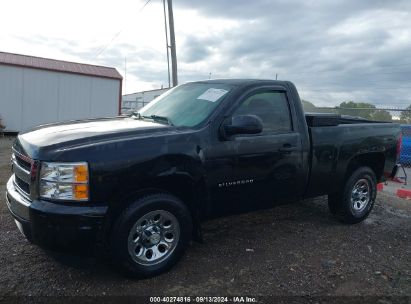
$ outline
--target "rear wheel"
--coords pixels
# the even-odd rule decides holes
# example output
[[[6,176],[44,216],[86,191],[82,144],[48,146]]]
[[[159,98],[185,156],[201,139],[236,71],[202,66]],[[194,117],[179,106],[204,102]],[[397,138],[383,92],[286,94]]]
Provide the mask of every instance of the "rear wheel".
[[[344,223],[352,224],[361,222],[368,216],[372,209],[375,201],[377,191],[376,184],[376,177],[374,172],[368,167],[360,167],[352,173],[350,177],[346,181],[341,191],[337,193],[328,195],[328,203],[331,213]]]
[[[143,197],[130,204],[119,216],[113,228],[111,239],[111,250],[113,262],[128,274],[135,277],[147,277],[159,274],[169,269],[180,259],[189,243],[192,233],[192,222],[190,213],[186,206],[177,198],[168,194],[159,193]]]

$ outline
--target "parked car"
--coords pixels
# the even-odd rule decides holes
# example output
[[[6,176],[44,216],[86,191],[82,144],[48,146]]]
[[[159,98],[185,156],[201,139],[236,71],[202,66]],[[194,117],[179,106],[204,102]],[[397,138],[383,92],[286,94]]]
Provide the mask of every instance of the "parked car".
[[[0,134],[3,138],[4,136],[4,131],[6,127],[7,126],[3,125],[2,120],[0,115]]]
[[[297,90],[291,82],[264,80],[211,80],[184,84],[169,91],[131,116],[53,124],[40,127],[19,135],[13,147],[13,174],[7,184],[7,203],[19,229],[28,239],[37,244],[53,246],[77,243],[83,240],[105,246],[114,263],[130,274],[140,278],[155,275],[170,268],[180,259],[192,238],[201,240],[201,221],[222,210],[233,210],[239,206],[254,207],[261,202],[293,201],[327,194],[330,212],[344,223],[354,224],[363,221],[372,210],[377,193],[376,186],[386,175],[391,175],[399,153],[400,128],[398,124],[373,122],[331,114],[304,114]]]
[[[401,125],[402,139],[400,158],[399,162],[402,166],[407,167],[411,167],[411,125]]]

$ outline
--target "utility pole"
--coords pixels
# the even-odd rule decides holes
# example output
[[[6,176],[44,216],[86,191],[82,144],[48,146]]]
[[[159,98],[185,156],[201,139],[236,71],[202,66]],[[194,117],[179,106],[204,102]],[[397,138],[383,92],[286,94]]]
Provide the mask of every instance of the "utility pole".
[[[125,56],[124,65],[124,75],[125,73],[124,78],[124,94],[126,94],[127,84],[127,60]]]
[[[170,62],[169,55],[169,41],[168,36],[167,19],[165,1],[167,0],[163,0],[164,21],[164,22],[165,27],[165,31],[166,45],[167,59],[168,83],[168,88],[172,87],[171,86],[170,73],[170,65],[169,60]]]
[[[167,0],[168,2],[168,19],[169,23],[170,39],[171,62],[172,64],[172,81],[173,87],[178,85],[177,70],[176,46],[175,42],[174,21],[173,15],[172,0]]]

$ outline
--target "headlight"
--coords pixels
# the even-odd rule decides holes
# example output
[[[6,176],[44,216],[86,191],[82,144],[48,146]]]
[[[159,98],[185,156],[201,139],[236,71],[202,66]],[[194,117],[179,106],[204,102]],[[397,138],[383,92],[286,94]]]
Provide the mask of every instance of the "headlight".
[[[44,198],[60,200],[64,200],[85,201],[89,199],[89,175],[88,166],[86,162],[72,163],[58,163],[44,162],[41,164],[40,179],[40,183],[39,187],[40,197]]]

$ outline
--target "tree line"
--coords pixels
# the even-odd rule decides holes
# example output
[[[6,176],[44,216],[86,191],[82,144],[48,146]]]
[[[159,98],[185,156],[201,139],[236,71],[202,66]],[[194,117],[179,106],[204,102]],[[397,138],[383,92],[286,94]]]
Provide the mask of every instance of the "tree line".
[[[316,107],[313,103],[306,100],[302,100],[303,105],[305,112],[324,113],[333,113],[352,116],[359,117],[371,120],[380,121],[393,121],[401,123],[411,123],[411,105],[406,108],[407,111],[398,111],[398,113],[392,113],[386,110],[376,108],[374,104],[360,102],[348,101],[340,103],[340,105],[333,108],[329,107]]]

